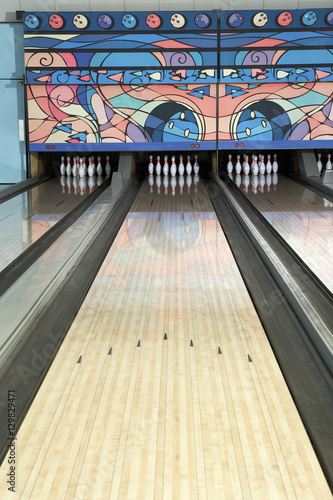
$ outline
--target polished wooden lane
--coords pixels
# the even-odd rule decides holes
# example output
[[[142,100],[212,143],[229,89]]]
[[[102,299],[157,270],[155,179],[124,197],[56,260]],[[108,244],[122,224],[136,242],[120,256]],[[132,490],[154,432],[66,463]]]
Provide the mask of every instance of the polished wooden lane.
[[[34,401],[17,436],[17,498],[28,499],[190,499],[330,499],[331,495],[315,454],[292,400],[202,183],[180,196],[178,188],[176,195],[150,194],[147,181],[143,186]],[[12,492],[6,492],[5,477],[9,466],[6,458],[0,469],[2,498],[12,498]]]
[[[73,177],[55,178],[33,187],[22,193],[0,204],[0,271],[6,267],[24,251],[44,234],[54,225],[79,204],[89,193],[89,186],[80,194],[80,190],[74,191]],[[80,182],[75,178],[75,185]]]
[[[282,237],[325,285],[333,293],[333,203],[322,195],[316,194],[312,190],[281,175],[278,175],[276,184],[263,185],[262,191],[258,190],[256,195],[250,186],[246,195],[251,202],[262,214]],[[267,174],[264,179],[267,183]]]

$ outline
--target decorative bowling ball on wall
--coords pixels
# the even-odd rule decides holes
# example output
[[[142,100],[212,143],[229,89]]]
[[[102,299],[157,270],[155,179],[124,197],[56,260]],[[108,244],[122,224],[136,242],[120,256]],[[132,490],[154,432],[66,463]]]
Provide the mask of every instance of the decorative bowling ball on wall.
[[[121,21],[123,26],[128,29],[134,29],[138,25],[138,21],[136,17],[132,14],[124,14]]]
[[[38,17],[32,14],[30,14],[26,16],[24,22],[26,27],[32,29],[38,29],[41,23]]]
[[[333,10],[330,10],[332,11],[328,13],[325,18],[326,24],[330,25],[328,26],[333,26]]]
[[[242,14],[238,12],[235,12],[228,17],[227,22],[228,25],[233,28],[237,28],[241,26],[243,24],[244,20],[244,18]]]
[[[102,29],[109,29],[112,27],[113,23],[113,19],[108,15],[103,13],[98,16],[97,23]]]
[[[186,26],[187,22],[186,18],[181,14],[177,13],[175,13],[171,16],[170,20],[170,24],[175,28],[180,29]]]
[[[268,21],[268,15],[264,12],[257,12],[252,18],[252,24],[256,27],[261,27],[266,25]]]
[[[147,16],[146,21],[147,26],[153,29],[156,29],[161,27],[162,23],[162,21],[160,17],[157,14],[151,13]]]
[[[284,27],[289,26],[293,19],[291,12],[285,11],[278,15],[276,19],[276,23],[280,26]]]
[[[64,20],[61,16],[56,14],[52,14],[49,18],[49,24],[52,28],[57,29],[62,29],[64,26]]]
[[[316,23],[318,18],[316,13],[313,11],[308,11],[302,15],[301,18],[301,23],[305,26],[311,26],[315,24]]]
[[[206,28],[210,26],[211,22],[211,20],[209,16],[203,13],[199,13],[195,16],[194,20],[195,24],[200,28]]]
[[[328,25],[332,26],[333,24],[333,11],[330,11],[326,16],[325,21]]]
[[[85,15],[81,14],[76,14],[73,19],[73,24],[76,28],[81,29],[86,29],[89,25],[89,20]]]

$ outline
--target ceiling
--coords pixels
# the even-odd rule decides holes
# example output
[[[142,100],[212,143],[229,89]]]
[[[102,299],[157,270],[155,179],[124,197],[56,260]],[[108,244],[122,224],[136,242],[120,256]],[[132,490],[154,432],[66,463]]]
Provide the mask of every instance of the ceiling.
[[[207,11],[216,9],[236,11],[255,9],[262,10],[277,9],[302,9],[309,10],[317,8],[333,8],[332,0],[218,0],[169,0],[165,1],[161,0],[1,0],[0,5],[0,22],[15,22],[16,18],[16,11],[37,12],[45,11],[48,12],[74,11],[81,12],[97,11],[104,12],[121,11],[125,12],[138,11],[150,11],[154,12],[163,11]]]

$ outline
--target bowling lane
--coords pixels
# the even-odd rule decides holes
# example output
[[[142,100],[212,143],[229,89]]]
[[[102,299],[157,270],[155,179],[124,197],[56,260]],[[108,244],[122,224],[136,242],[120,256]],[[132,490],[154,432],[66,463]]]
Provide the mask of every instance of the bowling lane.
[[[166,195],[145,182],[122,226],[17,435],[16,490],[19,498],[30,499],[177,499],[327,499],[331,495],[317,459],[248,294],[203,184],[184,188],[181,196],[178,185]],[[9,465],[7,456],[0,469],[0,485],[4,498],[13,498],[5,483]]]
[[[63,178],[61,184],[60,179],[54,178],[50,180],[32,188],[0,204],[0,272],[12,262],[25,250],[37,240],[68,213],[78,205],[89,193],[88,187],[81,193],[74,190],[72,178]]]
[[[333,293],[333,203],[322,195],[318,195],[308,188],[279,174],[274,184],[270,182],[271,176],[265,175],[255,190],[251,184],[246,188],[247,182],[244,175],[240,187],[249,200],[306,264],[313,271],[329,290]]]

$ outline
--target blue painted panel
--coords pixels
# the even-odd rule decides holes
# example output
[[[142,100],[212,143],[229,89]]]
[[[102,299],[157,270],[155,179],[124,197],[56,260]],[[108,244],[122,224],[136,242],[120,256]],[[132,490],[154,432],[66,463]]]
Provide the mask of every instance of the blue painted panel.
[[[15,80],[0,80],[0,103],[1,115],[3,119],[0,123],[0,183],[16,183],[26,179],[26,161],[24,133],[23,129],[24,125],[24,86]],[[19,134],[19,128],[21,124],[21,134]]]
[[[22,24],[9,23],[0,24],[1,55],[0,74],[0,78],[5,78],[9,79],[14,78],[18,78],[22,79],[24,74],[24,53],[23,30]]]
[[[95,152],[122,151],[179,151],[186,150],[196,152],[203,150],[212,150],[216,149],[216,142],[214,141],[197,142],[187,141],[173,142],[153,142],[119,143],[75,143],[75,151],[80,152]],[[30,143],[30,151],[46,152],[50,151],[61,152],[74,152],[73,144],[67,143],[46,144],[44,143]]]

